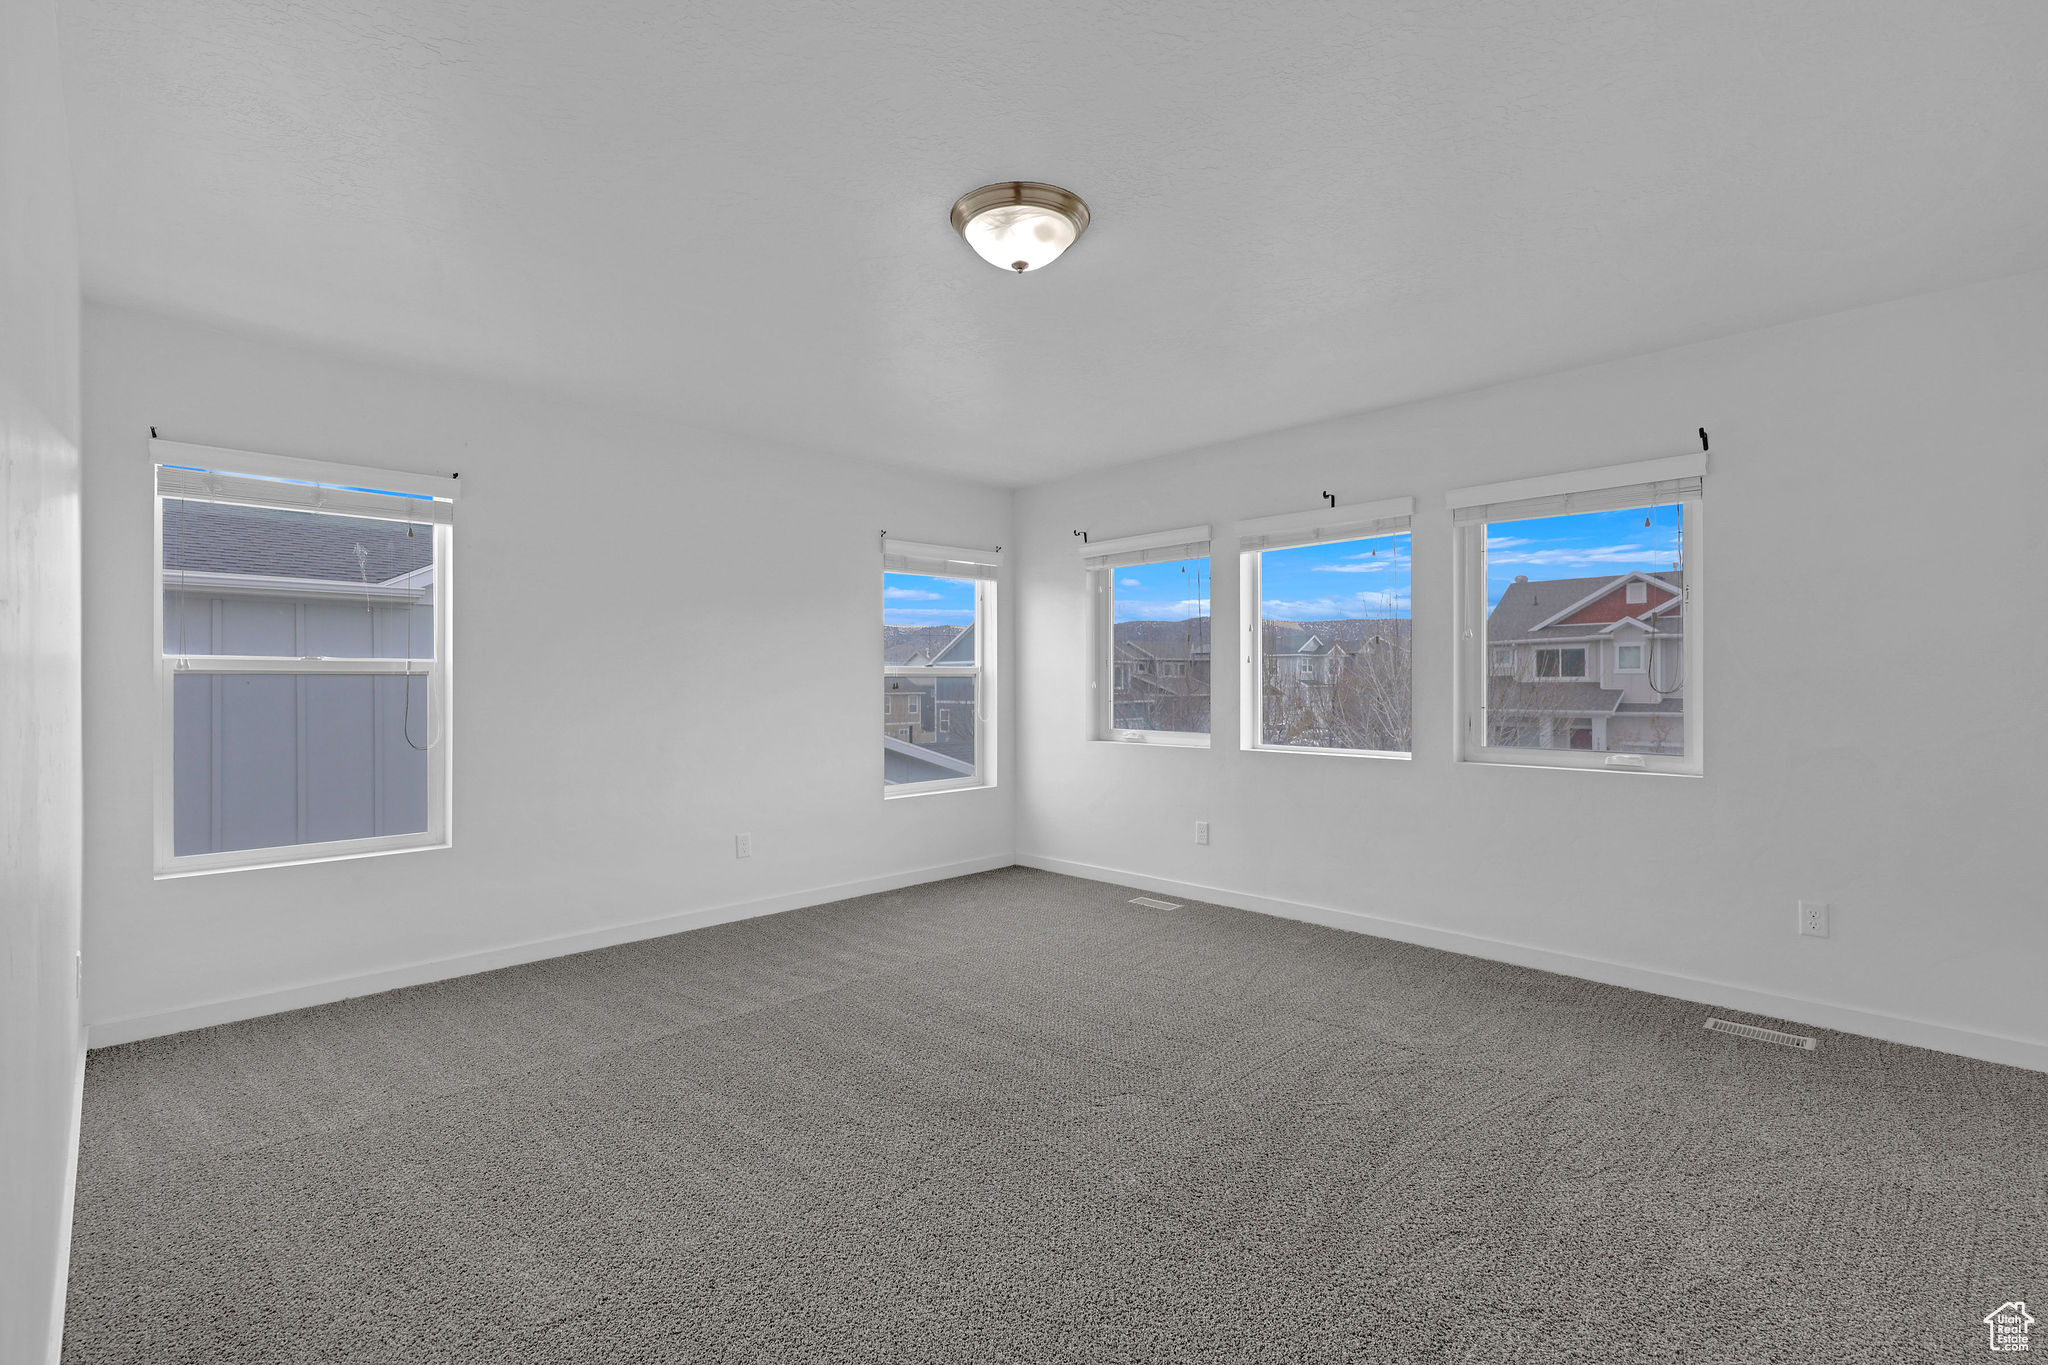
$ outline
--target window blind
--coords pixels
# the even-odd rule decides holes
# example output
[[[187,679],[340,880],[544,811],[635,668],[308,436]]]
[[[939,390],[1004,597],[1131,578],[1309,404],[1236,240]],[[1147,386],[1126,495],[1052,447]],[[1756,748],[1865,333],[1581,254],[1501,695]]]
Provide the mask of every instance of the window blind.
[[[155,482],[159,497],[280,508],[422,524],[453,524],[453,500],[341,485],[251,476],[214,470],[158,465]]]
[[[1165,562],[1206,557],[1211,553],[1211,527],[1203,525],[1096,542],[1078,547],[1085,568],[1104,569],[1143,563]]]
[[[984,550],[938,545],[883,538],[883,566],[885,571],[988,581],[996,579],[1002,560],[1001,550]]]
[[[1702,498],[1706,456],[1702,453],[1456,490],[1447,495],[1454,525],[1463,525],[1659,505]]]
[[[1280,549],[1315,543],[1348,540],[1404,532],[1411,528],[1415,499],[1406,497],[1242,521],[1238,523],[1238,547],[1243,552]]]

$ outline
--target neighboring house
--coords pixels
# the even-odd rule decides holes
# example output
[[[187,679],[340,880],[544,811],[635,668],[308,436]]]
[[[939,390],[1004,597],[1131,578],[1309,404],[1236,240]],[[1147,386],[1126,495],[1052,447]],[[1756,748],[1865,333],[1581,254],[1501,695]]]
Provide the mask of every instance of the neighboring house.
[[[1112,666],[1113,728],[1131,730],[1207,730],[1209,717],[1212,662],[1206,617],[1160,631],[1150,623],[1120,623],[1116,629]],[[1138,634],[1150,628],[1154,633]]]
[[[1262,739],[1264,743],[1402,750],[1408,743],[1408,643],[1411,624],[1405,617],[1303,626],[1280,622],[1266,623],[1261,648],[1263,658]],[[1352,638],[1338,638],[1339,629]]]
[[[1506,590],[1488,618],[1489,742],[1511,745],[1670,754],[1683,753],[1684,585],[1680,571],[1538,581],[1519,576]]]
[[[884,697],[885,784],[931,781],[973,775],[976,761],[976,682],[973,678],[951,677],[918,678],[895,676],[885,678]],[[901,660],[884,660],[894,667],[937,667],[970,665],[976,661],[975,626],[969,625],[935,648],[916,649]]]

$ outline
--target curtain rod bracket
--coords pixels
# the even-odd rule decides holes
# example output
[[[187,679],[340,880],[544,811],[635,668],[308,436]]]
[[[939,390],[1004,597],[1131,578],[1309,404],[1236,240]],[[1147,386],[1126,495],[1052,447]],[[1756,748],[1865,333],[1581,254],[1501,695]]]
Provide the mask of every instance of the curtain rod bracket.
[[[158,439],[157,432],[157,428],[153,425],[149,427],[151,439]]]
[[[1088,544],[1088,533],[1084,530],[1076,530],[1072,532],[1073,535],[1078,536],[1082,539],[1084,544]]]
[[[1709,448],[1708,433],[1704,427],[1698,428],[1703,453],[1707,452]]]
[[[1327,490],[1324,490],[1321,495],[1326,499],[1330,508],[1335,508],[1335,496]]]

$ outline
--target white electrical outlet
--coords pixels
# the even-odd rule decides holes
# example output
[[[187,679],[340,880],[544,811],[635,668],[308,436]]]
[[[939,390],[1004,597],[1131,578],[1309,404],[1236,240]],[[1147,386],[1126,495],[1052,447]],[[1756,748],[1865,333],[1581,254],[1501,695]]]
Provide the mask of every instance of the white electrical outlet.
[[[1830,935],[1829,920],[1829,907],[1827,903],[1814,901],[1799,901],[1798,906],[1798,933],[1803,936],[1826,937]]]
[[[1204,847],[1210,843],[1209,831],[1209,821],[1196,821],[1195,826],[1195,843]]]
[[[747,859],[751,857],[752,848],[751,833],[740,833],[735,835],[735,858],[740,859]]]

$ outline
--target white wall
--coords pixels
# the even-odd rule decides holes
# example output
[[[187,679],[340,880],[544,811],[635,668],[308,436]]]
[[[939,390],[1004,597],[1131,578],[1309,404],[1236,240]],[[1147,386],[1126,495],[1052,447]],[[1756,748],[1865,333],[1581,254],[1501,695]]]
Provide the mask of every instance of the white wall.
[[[1010,493],[1001,489],[801,452],[543,399],[508,388],[361,363],[120,309],[89,304],[85,320],[86,794],[87,1013],[95,1044],[181,1028],[1011,861],[1013,786],[949,793],[887,801],[881,798],[879,533],[982,547],[1009,543]],[[453,586],[455,775],[452,849],[158,881],[151,874],[155,680],[151,625],[150,425],[169,439],[461,476]],[[753,834],[753,858],[734,859],[733,834]]]
[[[84,1050],[73,976],[79,931],[80,751],[78,456],[79,322],[77,255],[68,149],[59,87],[55,5],[31,0],[0,6],[0,527],[0,841],[0,1362],[55,1360],[68,1251],[69,1214]]]
[[[2048,953],[2039,850],[2048,809],[2048,749],[2037,695],[2048,675],[2040,599],[2042,510],[2048,506],[2048,274],[2036,274],[1227,444],[1025,491],[1017,505],[1022,623],[1019,859],[1075,872],[1100,869],[1162,887],[1628,984],[2038,1066],[2048,1066],[2041,979]],[[1453,487],[1694,450],[1698,425],[1713,439],[1705,512],[1706,776],[1690,778],[1459,765],[1450,761],[1450,534],[1442,494]],[[1111,537],[1210,521],[1228,550],[1213,565],[1218,642],[1238,638],[1234,520],[1314,507],[1327,487],[1345,503],[1413,493],[1423,509],[1414,533],[1416,753],[1412,762],[1241,752],[1235,744],[1238,673],[1218,658],[1213,751],[1084,742],[1084,587],[1071,530]],[[1803,896],[1833,903],[1833,938],[1796,938],[1793,904]],[[1193,845],[1194,820],[1212,821],[1212,846]]]

